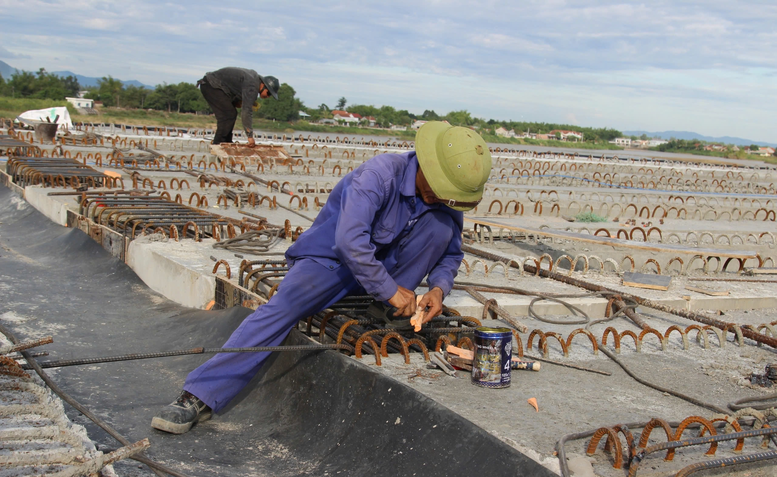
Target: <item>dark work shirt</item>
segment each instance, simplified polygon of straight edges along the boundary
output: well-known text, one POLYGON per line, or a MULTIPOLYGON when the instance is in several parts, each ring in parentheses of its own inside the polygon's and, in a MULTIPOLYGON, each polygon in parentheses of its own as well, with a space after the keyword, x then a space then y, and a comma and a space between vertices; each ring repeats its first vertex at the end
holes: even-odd
POLYGON ((416 175, 418 168, 417 154, 413 151, 399 154, 383 154, 372 158, 344 177, 334 188, 312 226, 288 249, 286 256, 290 263, 302 258, 312 259, 331 269, 345 264, 365 291, 382 302, 389 299, 397 292, 397 285, 383 265, 374 255, 383 248, 399 239, 411 229, 420 215, 431 209, 441 209, 453 217, 456 228, 445 252, 428 275, 429 288, 439 287, 446 296, 451 289, 463 256, 461 235, 463 226, 463 213, 439 204, 426 204, 416 194, 416 175))
POLYGON ((221 90, 229 96, 234 104, 238 101, 242 101, 241 119, 245 130, 249 138, 253 136, 252 113, 252 106, 258 97, 261 80, 260 76, 253 70, 234 67, 226 67, 215 71, 206 73, 205 78, 210 86, 221 90))

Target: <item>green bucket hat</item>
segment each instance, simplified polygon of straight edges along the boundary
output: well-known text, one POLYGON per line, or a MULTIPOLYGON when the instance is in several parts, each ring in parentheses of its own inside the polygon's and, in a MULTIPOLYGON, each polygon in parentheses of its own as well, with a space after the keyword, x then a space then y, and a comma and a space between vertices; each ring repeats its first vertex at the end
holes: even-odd
POLYGON ((480 135, 474 131, 463 127, 455 127, 443 122, 431 121, 423 125, 417 132, 415 143, 416 154, 423 174, 432 190, 438 198, 445 200, 447 205, 455 210, 464 211, 473 209, 482 198, 484 186, 490 175, 492 163, 491 155, 487 145, 480 135))

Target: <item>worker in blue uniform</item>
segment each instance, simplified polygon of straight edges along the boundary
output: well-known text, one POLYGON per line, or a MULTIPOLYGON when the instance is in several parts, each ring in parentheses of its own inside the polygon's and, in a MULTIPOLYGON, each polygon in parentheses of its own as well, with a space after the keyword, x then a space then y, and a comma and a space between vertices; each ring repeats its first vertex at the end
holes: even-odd
MULTIPOLYGON (((348 295, 369 295, 398 309, 395 316, 411 316, 418 306, 425 310, 425 322, 441 313, 443 299, 450 291, 462 259, 461 242, 464 211, 474 208, 480 201, 491 170, 491 157, 487 145, 475 131, 441 122, 427 122, 417 133, 414 152, 379 154, 345 176, 334 188, 314 223, 285 253, 290 269, 273 297, 244 320, 223 347, 279 346, 297 322, 330 306, 348 295), (426 277, 429 290, 417 304, 414 291, 426 277)), ((152 427, 179 435, 223 408, 250 382, 270 353, 222 353, 216 355, 189 374, 180 397, 152 418, 152 427)))

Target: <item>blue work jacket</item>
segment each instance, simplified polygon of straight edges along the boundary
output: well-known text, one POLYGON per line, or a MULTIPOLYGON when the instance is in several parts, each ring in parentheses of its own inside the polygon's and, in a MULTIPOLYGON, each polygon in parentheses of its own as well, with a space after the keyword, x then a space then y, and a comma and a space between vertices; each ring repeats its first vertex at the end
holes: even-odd
POLYGON ((429 287, 440 287, 445 297, 450 292, 463 256, 461 249, 461 236, 463 225, 463 213, 441 204, 427 205, 416 193, 416 174, 419 167, 415 151, 398 154, 382 154, 365 162, 338 182, 310 229, 304 232, 285 254, 290 264, 301 258, 310 258, 333 270, 345 264, 363 289, 377 300, 386 301, 396 293, 398 287, 383 264, 376 258, 376 254, 408 233, 420 215, 431 209, 439 209, 451 215, 456 227, 446 251, 427 276, 429 287))

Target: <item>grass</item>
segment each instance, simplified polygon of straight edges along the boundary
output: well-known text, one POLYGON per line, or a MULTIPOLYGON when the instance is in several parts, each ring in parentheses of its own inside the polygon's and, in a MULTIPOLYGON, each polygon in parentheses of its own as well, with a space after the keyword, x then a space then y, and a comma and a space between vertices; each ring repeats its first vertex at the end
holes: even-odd
MULTIPOLYGON (((749 154, 745 148, 743 148, 735 152, 713 151, 709 151, 692 148, 677 148, 675 149, 665 150, 664 152, 702 156, 725 158, 729 159, 752 160, 762 161, 768 163, 777 164, 777 157, 771 156, 764 157, 752 154, 749 154)), ((662 151, 658 148, 648 148, 652 151, 662 151)))
POLYGON ((606 222, 609 220, 605 217, 603 217, 591 212, 587 212, 583 213, 575 215, 575 221, 580 222, 590 223, 601 222, 606 222))
POLYGON ((54 107, 67 107, 72 117, 76 110, 70 106, 66 100, 58 101, 43 99, 21 98, 16 98, 0 97, 0 117, 12 119, 25 111, 43 109, 54 107))
POLYGON ((623 148, 605 141, 593 143, 587 142, 569 142, 557 140, 544 140, 524 138, 507 138, 487 133, 482 135, 485 141, 491 143, 496 143, 520 145, 530 145, 552 147, 578 149, 582 149, 623 150, 623 148))

